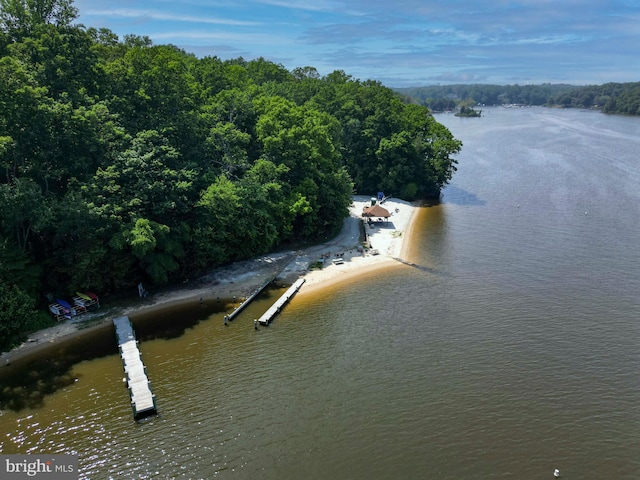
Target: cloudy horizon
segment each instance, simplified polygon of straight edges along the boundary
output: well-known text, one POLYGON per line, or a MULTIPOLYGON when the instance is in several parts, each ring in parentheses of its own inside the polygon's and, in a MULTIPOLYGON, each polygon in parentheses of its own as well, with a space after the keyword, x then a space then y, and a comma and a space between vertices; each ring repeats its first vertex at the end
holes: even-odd
POLYGON ((455 0, 444 2, 402 0, 393 4, 378 0, 248 0, 241 3, 227 0, 187 0, 182 2, 135 0, 113 0, 107 6, 99 0, 79 0, 74 3, 79 12, 78 22, 90 27, 110 29, 122 39, 125 34, 147 36, 156 44, 172 44, 199 57, 216 56, 224 60, 241 57, 247 60, 262 57, 290 69, 312 65, 323 75, 340 69, 356 78, 377 80, 390 87, 402 87, 453 83, 520 84, 565 83, 581 85, 640 81, 640 68, 636 53, 640 44, 640 4, 626 0, 566 0, 562 2, 543 0, 489 0, 481 4, 470 0, 455 0))

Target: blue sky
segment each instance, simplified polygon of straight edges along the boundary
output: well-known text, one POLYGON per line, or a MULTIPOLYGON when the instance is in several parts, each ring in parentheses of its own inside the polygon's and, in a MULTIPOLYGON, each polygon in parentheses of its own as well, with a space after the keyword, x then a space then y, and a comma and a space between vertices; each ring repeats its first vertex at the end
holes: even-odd
POLYGON ((340 69, 356 78, 378 80, 390 87, 459 83, 528 84, 550 83, 593 84, 640 81, 640 0, 351 0, 153 0, 77 0, 73 3, 79 10, 79 22, 88 27, 107 27, 122 38, 125 34, 148 35, 155 44, 173 44, 199 57, 216 56, 224 60, 241 56, 248 60, 263 57, 290 69, 312 65, 323 75, 340 69))

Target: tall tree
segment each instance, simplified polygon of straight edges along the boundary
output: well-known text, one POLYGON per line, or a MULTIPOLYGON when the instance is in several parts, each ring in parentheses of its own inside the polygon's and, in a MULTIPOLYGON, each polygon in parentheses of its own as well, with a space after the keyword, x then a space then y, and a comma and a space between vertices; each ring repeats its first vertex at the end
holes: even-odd
POLYGON ((284 178, 290 191, 290 204, 296 215, 295 228, 300 239, 331 233, 347 212, 352 188, 350 177, 342 171, 339 144, 339 123, 330 115, 305 106, 298 106, 291 102, 278 97, 258 99, 257 107, 262 113, 257 124, 257 133, 263 147, 263 158, 277 164, 282 163, 289 169, 284 178), (335 210, 327 209, 324 200, 332 197, 339 200, 333 204, 335 210), (349 192, 349 199, 345 198, 345 191, 349 192))
POLYGON ((227 175, 235 175, 248 168, 248 149, 251 139, 249 134, 241 131, 232 123, 226 122, 219 122, 212 127, 205 141, 208 155, 211 160, 212 171, 219 173, 221 172, 227 175))
POLYGON ((14 178, 10 184, 0 184, 0 209, 3 213, 0 219, 0 226, 6 238, 12 238, 20 251, 26 252, 30 249, 29 244, 34 234, 39 232, 47 226, 51 216, 51 211, 47 200, 43 194, 41 189, 31 178, 14 178))
POLYGON ((73 5, 73 0, 0 0, 0 29, 9 35, 10 38, 16 41, 32 34, 39 25, 50 24, 57 26, 69 26, 77 17, 77 10, 73 5))
POLYGON ((142 131, 132 140, 131 147, 115 159, 113 164, 97 171, 93 179, 84 190, 88 204, 93 212, 103 219, 106 225, 110 225, 110 231, 105 232, 110 238, 109 244, 113 249, 131 252, 139 261, 139 268, 155 281, 165 282, 169 273, 179 269, 177 259, 185 255, 183 246, 188 242, 188 223, 195 194, 192 189, 196 171, 181 168, 180 155, 157 131, 142 131))
POLYGON ((23 331, 25 326, 31 317, 37 315, 34 310, 35 304, 34 299, 16 285, 8 282, 5 278, 0 277, 0 350, 4 350, 15 342, 23 331))

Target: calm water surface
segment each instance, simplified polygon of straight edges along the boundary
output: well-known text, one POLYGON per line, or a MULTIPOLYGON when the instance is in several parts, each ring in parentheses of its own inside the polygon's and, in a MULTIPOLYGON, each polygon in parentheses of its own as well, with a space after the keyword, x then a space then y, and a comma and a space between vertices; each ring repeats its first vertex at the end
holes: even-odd
POLYGON ((81 478, 295 478, 398 479, 552 478, 553 468, 559 468, 564 479, 638 479, 640 471, 640 119, 571 110, 491 108, 481 119, 437 116, 464 144, 458 171, 439 205, 420 208, 409 259, 423 268, 403 266, 365 276, 360 281, 297 297, 268 329, 253 330, 253 319, 265 311, 279 292, 258 301, 226 328, 216 305, 192 306, 188 311, 134 317, 144 360, 158 400, 160 416, 139 424, 133 423, 111 329, 85 339, 94 355, 68 348, 48 361, 49 371, 31 367, 21 374, 41 382, 56 377, 56 385, 31 393, 30 400, 0 411, 0 447, 3 453, 74 452, 80 455, 81 478), (177 330, 156 327, 161 322, 180 325, 177 330), (75 362, 67 368, 65 355, 75 362))

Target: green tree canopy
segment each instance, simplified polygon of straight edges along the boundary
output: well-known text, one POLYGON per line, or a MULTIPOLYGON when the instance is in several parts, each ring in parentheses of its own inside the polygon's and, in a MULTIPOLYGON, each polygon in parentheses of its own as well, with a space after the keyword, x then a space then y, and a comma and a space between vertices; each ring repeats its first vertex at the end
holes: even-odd
POLYGON ((0 276, 0 347, 4 347, 13 344, 17 338, 24 330, 25 325, 29 322, 30 318, 36 314, 34 310, 35 304, 35 300, 24 291, 14 284, 8 282, 0 276))
POLYGON ((51 24, 58 27, 69 26, 73 20, 77 19, 77 10, 73 5, 73 0, 0 0, 0 29, 4 32, 8 34, 11 39, 18 40, 33 33, 37 27, 46 24, 51 24))
POLYGON ((107 29, 73 25, 77 11, 70 0, 0 0, 0 233, 0 249, 6 256, 5 273, 24 267, 24 274, 4 283, 2 288, 40 301, 45 291, 63 295, 82 288, 106 292, 130 287, 141 281, 159 284, 190 277, 207 268, 269 251, 327 238, 341 228, 354 192, 369 194, 382 190, 409 200, 425 195, 437 195, 453 174, 460 143, 431 116, 427 107, 407 104, 396 93, 378 82, 357 80, 341 70, 322 76, 312 65, 289 70, 264 58, 222 60, 216 57, 197 58, 172 45, 154 45, 147 36, 125 35, 122 39, 107 29))

